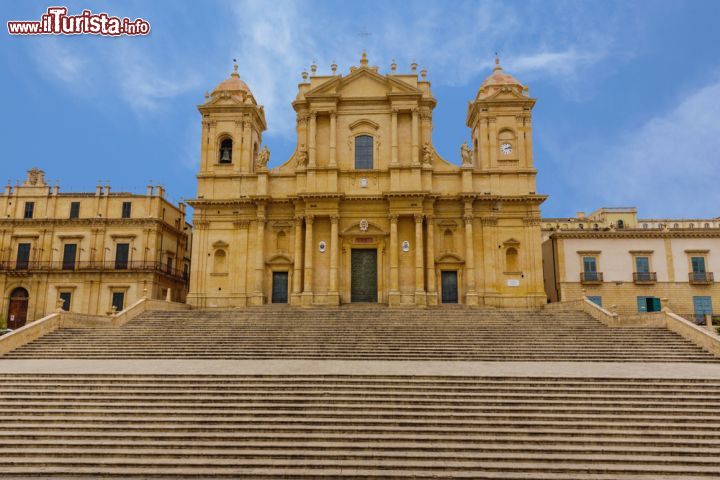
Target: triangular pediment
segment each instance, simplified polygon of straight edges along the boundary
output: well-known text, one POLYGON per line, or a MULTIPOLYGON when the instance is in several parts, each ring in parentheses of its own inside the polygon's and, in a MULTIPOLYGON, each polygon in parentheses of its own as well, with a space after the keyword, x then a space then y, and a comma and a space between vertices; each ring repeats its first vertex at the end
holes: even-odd
POLYGON ((363 67, 356 69, 346 77, 339 77, 322 84, 306 93, 305 97, 332 95, 337 95, 353 97, 370 96, 382 96, 401 93, 422 95, 421 91, 413 86, 389 76, 380 75, 371 68, 363 67))

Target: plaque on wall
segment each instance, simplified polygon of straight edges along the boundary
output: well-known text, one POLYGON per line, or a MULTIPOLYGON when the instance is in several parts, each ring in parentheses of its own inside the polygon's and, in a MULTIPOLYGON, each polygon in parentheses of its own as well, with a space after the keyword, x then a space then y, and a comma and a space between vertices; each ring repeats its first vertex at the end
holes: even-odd
POLYGON ((507 286, 512 287, 519 287, 520 285, 520 280, 516 279, 508 279, 507 282, 507 286))

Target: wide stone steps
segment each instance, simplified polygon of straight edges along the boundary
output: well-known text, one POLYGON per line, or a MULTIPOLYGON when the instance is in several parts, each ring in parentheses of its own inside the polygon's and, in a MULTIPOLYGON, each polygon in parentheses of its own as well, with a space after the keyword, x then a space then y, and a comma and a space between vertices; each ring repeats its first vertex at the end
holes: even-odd
POLYGON ((343 308, 315 310, 270 307, 230 310, 216 310, 147 312, 122 327, 61 329, 7 354, 3 358, 68 359, 239 359, 414 360, 639 362, 678 362, 697 363, 716 362, 720 360, 690 342, 667 330, 651 328, 608 328, 584 313, 510 310, 398 310, 374 307, 343 308))
POLYGON ((209 375, 1 374, 0 379, 0 479, 155 478, 379 478, 594 479, 712 479, 720 473, 720 380, 472 377, 418 376, 209 375))

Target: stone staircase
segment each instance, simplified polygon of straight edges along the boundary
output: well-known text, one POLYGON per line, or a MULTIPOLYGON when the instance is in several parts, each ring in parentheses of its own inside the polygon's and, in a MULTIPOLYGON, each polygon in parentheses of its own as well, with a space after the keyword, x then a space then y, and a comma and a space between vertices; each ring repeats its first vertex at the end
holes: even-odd
POLYGON ((607 480, 718 479, 720 467, 720 380, 671 380, 587 378, 499 378, 435 376, 297 376, 179 375, 1 374, 0 379, 0 477, 5 480, 35 478, 174 478, 250 478, 254 479, 305 478, 450 478, 548 480, 603 479, 607 480))
POLYGON ((148 311, 122 327, 72 328, 58 330, 7 354, 3 358, 24 359, 298 359, 359 360, 453 360, 476 361, 690 362, 718 362, 717 358, 681 337, 665 329, 638 327, 608 328, 583 312, 567 312, 452 309, 398 310, 379 307, 363 307, 314 310, 267 307, 243 310, 148 311))

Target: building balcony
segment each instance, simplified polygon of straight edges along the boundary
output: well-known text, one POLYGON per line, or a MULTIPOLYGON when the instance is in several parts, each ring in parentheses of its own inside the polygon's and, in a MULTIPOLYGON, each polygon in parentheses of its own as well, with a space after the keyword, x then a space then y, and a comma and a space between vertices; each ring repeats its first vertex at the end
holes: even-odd
POLYGON ((712 272, 689 272, 689 284, 710 284, 714 282, 714 276, 712 272))
POLYGON ((582 272, 580 275, 580 280, 582 284, 603 284, 603 272, 582 272))
POLYGON ((656 272, 633 272, 633 282, 636 284, 653 284, 657 282, 657 276, 656 272))
POLYGON ((34 273, 51 272, 105 273, 112 272, 143 273, 158 273, 167 275, 187 282, 188 278, 184 271, 169 266, 160 262, 138 261, 76 262, 72 263, 63 261, 49 262, 33 262, 10 262, 0 263, 0 272, 5 272, 14 275, 26 275, 34 273))

